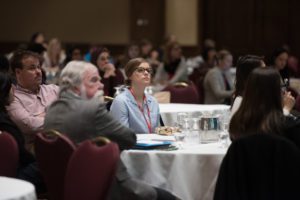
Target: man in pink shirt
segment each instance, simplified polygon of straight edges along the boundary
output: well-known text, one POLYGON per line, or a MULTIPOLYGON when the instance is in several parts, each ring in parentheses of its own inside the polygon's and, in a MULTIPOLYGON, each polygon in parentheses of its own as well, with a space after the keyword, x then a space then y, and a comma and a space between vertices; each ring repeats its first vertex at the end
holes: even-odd
POLYGON ((43 129, 44 119, 46 109, 53 101, 57 99, 59 87, 55 85, 41 85, 42 80, 41 63, 41 57, 37 54, 30 51, 18 50, 14 54, 10 61, 11 68, 15 75, 17 80, 17 85, 15 89, 14 96, 14 100, 7 108, 9 114, 11 118, 17 125, 21 130, 25 137, 25 146, 29 151, 33 152, 33 144, 36 133, 37 133, 43 129))

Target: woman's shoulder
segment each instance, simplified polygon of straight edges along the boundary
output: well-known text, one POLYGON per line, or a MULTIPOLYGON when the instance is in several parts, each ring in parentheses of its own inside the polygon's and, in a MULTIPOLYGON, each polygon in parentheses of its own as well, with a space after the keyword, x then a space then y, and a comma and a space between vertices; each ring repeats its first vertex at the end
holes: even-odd
POLYGON ((125 102, 130 100, 129 91, 126 87, 124 90, 124 91, 119 94, 114 98, 113 103, 114 101, 119 102, 117 101, 121 102, 125 101, 125 102))

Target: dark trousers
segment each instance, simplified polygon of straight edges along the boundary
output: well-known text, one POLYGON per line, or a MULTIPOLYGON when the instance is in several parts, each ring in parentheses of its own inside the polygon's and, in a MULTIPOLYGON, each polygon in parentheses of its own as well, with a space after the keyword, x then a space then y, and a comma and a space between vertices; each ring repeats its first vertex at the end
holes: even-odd
POLYGON ((154 187, 157 193, 157 200, 175 200, 176 198, 176 197, 167 191, 156 187, 154 187))
POLYGON ((22 167, 20 167, 18 171, 17 178, 27 181, 33 184, 35 187, 37 193, 46 193, 46 189, 44 181, 40 173, 40 171, 38 167, 36 162, 34 162, 22 167))

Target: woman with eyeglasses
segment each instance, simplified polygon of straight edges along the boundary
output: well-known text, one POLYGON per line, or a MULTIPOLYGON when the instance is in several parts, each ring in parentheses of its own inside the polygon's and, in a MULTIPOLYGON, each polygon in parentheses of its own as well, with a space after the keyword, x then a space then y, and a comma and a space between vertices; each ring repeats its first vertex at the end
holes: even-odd
POLYGON ((126 84, 128 88, 114 99, 110 109, 110 113, 124 125, 132 129, 137 133, 154 133, 155 127, 160 126, 160 114, 159 107, 158 103, 155 98, 150 95, 144 93, 145 89, 151 82, 151 77, 152 69, 147 61, 142 58, 136 58, 129 61, 125 67, 125 72, 127 77, 126 84))
POLYGON ((284 116, 283 111, 283 104, 290 99, 286 98, 284 89, 282 87, 281 77, 277 70, 270 68, 265 68, 259 67, 254 69, 250 75, 246 84, 245 90, 243 94, 243 99, 239 108, 231 119, 229 128, 230 138, 235 139, 241 136, 245 135, 262 133, 263 134, 275 134, 285 136, 289 138, 299 146, 300 146, 300 119, 290 116, 284 116))
POLYGON ((92 53, 91 58, 91 62, 98 67, 99 73, 101 77, 101 81, 104 85, 104 95, 113 97, 115 92, 114 86, 115 87, 120 85, 124 83, 124 78, 120 70, 115 68, 115 66, 110 62, 111 60, 110 53, 107 48, 103 47, 99 48, 92 53))

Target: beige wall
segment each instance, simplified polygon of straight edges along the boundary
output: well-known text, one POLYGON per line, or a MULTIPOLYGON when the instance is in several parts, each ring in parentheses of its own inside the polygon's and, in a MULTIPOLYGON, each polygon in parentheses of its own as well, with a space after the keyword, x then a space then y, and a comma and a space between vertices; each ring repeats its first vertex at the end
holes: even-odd
POLYGON ((168 34, 172 34, 176 35, 177 40, 183 45, 192 46, 197 45, 198 41, 198 4, 198 0, 166 0, 166 33, 168 34))
POLYGON ((41 31, 44 32, 48 40, 53 37, 57 37, 64 42, 89 43, 120 44, 127 44, 129 40, 129 0, 87 0, 83 1, 79 0, 64 0, 60 1, 56 0, 37 0, 13 1, 4 1, 1 3, 0 22, 1 27, 0 36, 0 41, 9 41, 13 42, 18 41, 28 41, 32 34, 37 31, 41 31))

